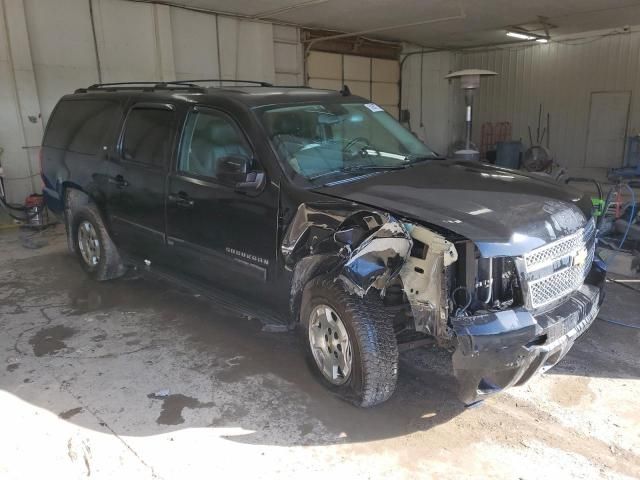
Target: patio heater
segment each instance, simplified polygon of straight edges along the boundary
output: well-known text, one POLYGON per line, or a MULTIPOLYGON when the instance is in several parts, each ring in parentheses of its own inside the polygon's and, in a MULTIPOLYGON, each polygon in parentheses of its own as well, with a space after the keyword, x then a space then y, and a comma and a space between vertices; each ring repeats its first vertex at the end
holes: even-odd
POLYGON ((472 128, 472 111, 474 94, 480 85, 480 78, 483 76, 493 76, 498 74, 490 70, 470 69, 452 72, 444 77, 450 79, 460 78, 461 87, 464 91, 466 108, 465 111, 466 116, 465 121, 466 128, 465 141, 465 145, 463 149, 454 152, 454 158, 469 160, 480 160, 480 153, 474 149, 471 142, 472 128))

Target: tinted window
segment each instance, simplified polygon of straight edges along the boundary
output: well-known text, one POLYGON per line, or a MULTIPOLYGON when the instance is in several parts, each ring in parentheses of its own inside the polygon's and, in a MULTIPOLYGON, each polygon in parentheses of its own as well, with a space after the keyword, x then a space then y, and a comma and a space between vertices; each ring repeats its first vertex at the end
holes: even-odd
POLYGON ((174 127, 174 112, 169 110, 150 108, 135 108, 130 111, 126 121, 122 147, 122 153, 125 160, 162 168, 167 164, 170 156, 174 127))
POLYGON ((237 125, 227 116, 221 113, 209 112, 194 112, 189 115, 185 129, 185 133, 182 144, 179 165, 179 170, 183 172, 206 177, 217 178, 217 169, 221 159, 233 155, 239 155, 251 158, 251 150, 237 125))
POLYGON ((43 145, 85 154, 95 154, 103 145, 108 133, 112 132, 122 115, 122 108, 116 102, 99 100, 64 100, 58 104, 49 123, 43 145))

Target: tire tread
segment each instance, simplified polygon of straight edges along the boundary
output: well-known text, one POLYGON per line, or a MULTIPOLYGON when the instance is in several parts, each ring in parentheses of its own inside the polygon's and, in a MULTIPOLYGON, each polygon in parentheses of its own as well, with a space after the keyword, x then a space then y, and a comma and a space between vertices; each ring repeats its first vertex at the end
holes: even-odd
MULTIPOLYGON (((72 226, 73 232, 73 241, 77 243, 77 227, 81 219, 84 218, 90 221, 98 231, 103 250, 101 260, 95 270, 88 273, 96 280, 101 281, 113 279, 120 277, 125 273, 125 269, 117 248, 112 239, 102 219, 100 212, 94 204, 88 204, 73 212, 72 226)), ((79 249, 75 248, 79 256, 80 255, 79 249)), ((80 261, 84 263, 81 257, 80 261)))
POLYGON ((331 293, 334 300, 342 305, 356 333, 361 358, 362 376, 362 392, 356 392, 356 405, 363 407, 372 407, 389 399, 395 390, 398 374, 398 349, 391 315, 385 311, 382 300, 375 291, 363 298, 350 294, 338 283, 330 279, 317 278, 311 281, 308 287, 314 289, 318 288, 331 293))

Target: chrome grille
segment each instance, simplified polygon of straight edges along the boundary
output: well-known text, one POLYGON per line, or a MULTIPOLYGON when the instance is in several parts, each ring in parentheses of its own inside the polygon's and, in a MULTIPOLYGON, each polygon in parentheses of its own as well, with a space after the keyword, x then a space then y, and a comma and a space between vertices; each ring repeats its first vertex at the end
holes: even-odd
POLYGON ((580 288, 591 266, 595 251, 595 224, 593 218, 585 227, 572 235, 528 253, 524 257, 525 277, 530 279, 524 282, 527 288, 530 305, 534 308, 540 307, 550 303, 580 288), (557 262, 563 264, 570 259, 570 265, 552 273, 537 277, 536 271, 545 272, 549 266, 557 262), (576 254, 584 248, 586 248, 586 256, 581 264, 575 264, 576 254))
POLYGON ((569 236, 539 248, 530 252, 524 256, 526 268, 529 272, 537 267, 548 264, 573 252, 588 244, 593 237, 595 230, 595 223, 592 218, 584 228, 569 236))

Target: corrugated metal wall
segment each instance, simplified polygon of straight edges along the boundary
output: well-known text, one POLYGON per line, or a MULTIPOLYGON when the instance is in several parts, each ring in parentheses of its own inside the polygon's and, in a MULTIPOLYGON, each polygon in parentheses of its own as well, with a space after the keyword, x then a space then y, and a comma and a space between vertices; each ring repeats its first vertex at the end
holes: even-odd
MULTIPOLYGON (((415 54, 407 58, 402 68, 402 108, 409 110, 411 116, 410 123, 410 129, 429 146, 441 154, 446 155, 452 134, 455 108, 454 99, 455 90, 452 84, 443 77, 452 71, 454 59, 453 55, 447 52, 434 52, 436 53, 415 54)), ((412 52, 417 50, 415 46, 407 45, 404 53, 412 52)))
MULTIPOLYGON (((535 141, 539 105, 543 103, 543 112, 549 112, 551 119, 550 147, 561 164, 575 169, 584 167, 586 148, 591 93, 606 91, 631 91, 631 103, 627 134, 640 133, 640 33, 633 32, 622 35, 589 38, 558 43, 497 49, 456 55, 456 69, 469 68, 481 68, 498 72, 500 76, 483 79, 475 107, 474 120, 474 140, 480 143, 481 123, 488 122, 511 121, 513 128, 513 139, 521 138, 529 146, 527 126, 531 125, 535 141)), ((453 93, 458 98, 455 131, 461 137, 461 91, 453 93)))
POLYGON ((300 84, 303 77, 302 57, 298 29, 163 6, 115 0, 60 0, 0 0, 0 148, 5 149, 0 161, 3 165, 9 201, 22 202, 27 194, 38 190, 40 186, 37 152, 49 114, 60 97, 78 88, 98 82, 98 59, 103 82, 202 78, 253 79, 286 84, 300 84), (93 9, 97 51, 94 45, 90 5, 93 9))

